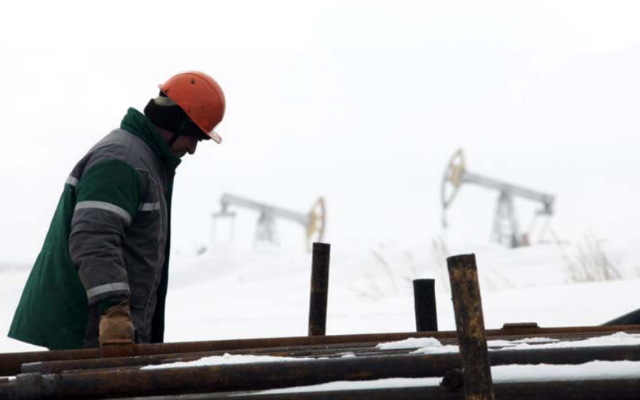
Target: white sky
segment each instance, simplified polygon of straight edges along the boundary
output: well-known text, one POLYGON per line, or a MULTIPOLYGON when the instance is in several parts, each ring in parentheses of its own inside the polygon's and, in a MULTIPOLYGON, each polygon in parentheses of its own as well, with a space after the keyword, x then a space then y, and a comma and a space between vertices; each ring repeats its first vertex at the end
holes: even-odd
MULTIPOLYGON (((142 109, 159 84, 178 71, 200 69, 218 79, 227 97, 227 114, 218 129, 225 140, 221 146, 206 143, 179 168, 174 196, 173 249, 186 252, 210 240, 211 216, 222 193, 229 192, 305 212, 320 194, 327 198, 329 242, 340 247, 359 241, 428 242, 440 229, 439 185, 448 159, 459 146, 465 147, 469 170, 557 195, 554 228, 562 238, 575 239, 588 227, 599 237, 623 242, 639 239, 634 225, 639 217, 640 191, 637 186, 640 91, 640 7, 633 1, 590 2, 498 1, 483 2, 333 1, 181 1, 113 1, 99 5, 82 1, 23 2, 0 5, 0 72, 5 78, 0 105, 5 153, 0 162, 0 184, 4 194, 0 209, 0 250, 3 260, 33 261, 40 247, 67 174, 90 146, 118 125, 128 106, 142 109)), ((463 188, 450 213, 449 240, 487 242, 496 194, 480 188, 463 188)), ((524 202, 516 204, 526 228, 534 208, 524 202)), ((252 226, 235 231, 237 236, 252 237, 252 226)), ((249 222, 256 216, 240 211, 249 222)))

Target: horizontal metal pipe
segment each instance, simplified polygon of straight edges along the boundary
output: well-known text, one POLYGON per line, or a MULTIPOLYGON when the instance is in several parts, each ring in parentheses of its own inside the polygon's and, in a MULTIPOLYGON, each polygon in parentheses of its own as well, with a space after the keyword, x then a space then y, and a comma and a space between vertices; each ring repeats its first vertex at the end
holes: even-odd
MULTIPOLYGON (((226 354, 239 355, 267 355, 277 357, 339 357, 347 353, 367 355, 394 354, 408 354, 412 349, 379 350, 374 347, 379 343, 353 343, 329 345, 298 346, 250 349, 243 349, 223 351, 201 352, 128 357, 56 361, 51 361, 28 363, 22 364, 21 373, 58 373, 66 371, 96 369, 118 368, 151 365, 157 365, 165 363, 180 361, 190 361, 206 357, 219 356, 226 354)), ((443 344, 451 343, 452 339, 442 339, 443 344)))
MULTIPOLYGON (((186 353, 279 347, 320 345, 326 345, 375 342, 379 343, 402 340, 409 338, 421 338, 430 337, 438 339, 453 339, 457 336, 455 331, 442 331, 438 332, 416 332, 325 336, 248 339, 190 342, 134 345, 134 355, 141 356, 181 353, 186 353)), ((530 327, 513 327, 506 329, 486 330, 489 339, 515 339, 533 335, 549 337, 580 338, 619 332, 640 333, 640 326, 635 325, 627 326, 604 326, 548 328, 530 327)), ((21 372, 21 365, 27 363, 50 361, 77 360, 97 359, 101 358, 100 349, 82 349, 77 350, 10 353, 0 353, 0 376, 12 376, 21 372)))
POLYGON ((2 381, 1 383, 0 381, 0 399, 5 400, 17 400, 17 386, 15 382, 2 381))
MULTIPOLYGON (((19 400, 33 400, 43 398, 68 399, 187 394, 193 393, 267 389, 318 384, 335 381, 371 380, 390 378, 442 377, 445 372, 460 368, 460 358, 458 354, 433 354, 429 355, 405 355, 317 360, 309 360, 180 368, 154 369, 119 369, 53 374, 21 374, 17 376, 18 389, 31 390, 35 388, 42 391, 37 395, 19 400)), ((490 352, 489 358, 492 365, 524 364, 580 364, 595 360, 640 360, 640 346, 610 346, 606 347, 544 349, 538 350, 507 350, 490 352)))
MULTIPOLYGON (((206 357, 221 356, 225 354, 260 355, 266 355, 276 357, 288 357, 339 358, 348 353, 358 357, 378 357, 394 355, 407 355, 418 348, 390 349, 383 350, 375 347, 376 343, 364 343, 362 344, 342 344, 330 346, 289 347, 258 349, 247 349, 213 352, 186 353, 176 354, 100 359, 27 363, 22 365, 22 373, 58 373, 66 371, 122 368, 164 364, 174 362, 187 362, 206 357)), ((574 363, 586 362, 579 360, 606 359, 617 360, 634 358, 637 347, 631 346, 599 347, 591 347, 577 348, 573 356, 578 361, 574 363), (583 358, 583 354, 588 355, 583 358)), ((529 363, 533 361, 536 354, 540 354, 537 359, 552 357, 558 352, 563 353, 564 348, 546 350, 542 349, 521 350, 515 351, 512 361, 502 363, 529 363)), ((491 354, 502 354, 498 357, 505 357, 513 351, 509 349, 492 348, 491 354)), ((444 345, 457 343, 453 339, 440 340, 444 345)), ((561 356, 559 360, 568 360, 561 356)))
POLYGON ((640 324, 640 309, 630 312, 605 323, 604 325, 619 325, 623 324, 628 325, 635 325, 640 324))
POLYGON ((115 397, 187 394, 191 393, 235 391, 240 390, 257 390, 307 385, 342 380, 372 380, 390 377, 415 377, 428 376, 429 370, 433 370, 433 363, 439 357, 428 356, 391 356, 387 357, 360 359, 339 359, 270 363, 262 363, 184 368, 144 370, 103 370, 44 375, 38 374, 21 374, 17 376, 18 391, 40 390, 40 393, 19 400, 104 398, 115 397))
MULTIPOLYGON (((575 400, 636 400, 640 391, 640 379, 613 379, 611 380, 588 380, 545 382, 507 383, 494 385, 497 400, 547 400, 552 399, 575 400)), ((362 399, 373 400, 386 400, 390 399, 399 400, 463 400, 464 396, 461 391, 451 392, 442 387, 432 386, 416 387, 331 391, 257 395, 253 394, 235 394, 232 399, 277 400, 358 400, 362 399)), ((228 399, 230 394, 198 394, 179 396, 164 396, 149 398, 147 400, 207 400, 228 399)))
POLYGON ((22 364, 26 363, 42 361, 73 360, 80 359, 93 359, 101 357, 99 349, 83 349, 81 350, 51 351, 30 352, 12 353, 0 353, 0 377, 5 376, 12 376, 20 373, 22 364))

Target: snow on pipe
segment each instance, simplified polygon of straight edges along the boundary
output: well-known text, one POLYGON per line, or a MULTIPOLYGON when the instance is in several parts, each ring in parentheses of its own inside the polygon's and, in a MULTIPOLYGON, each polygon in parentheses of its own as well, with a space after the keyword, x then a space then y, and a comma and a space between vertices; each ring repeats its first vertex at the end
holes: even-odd
MULTIPOLYGON (((510 383, 498 384, 494 386, 497 398, 509 400, 547 400, 552 399, 575 400, 636 400, 640 391, 640 379, 614 379, 612 380, 596 380, 588 381, 582 380, 554 382, 510 383)), ((451 392, 442 387, 432 386, 413 387, 324 391, 269 394, 255 393, 242 393, 234 394, 232 398, 240 400, 247 399, 274 400, 359 400, 363 399, 372 400, 386 400, 390 399, 399 400, 460 400, 464 397, 458 392, 451 392)), ((229 394, 213 394, 207 394, 153 397, 153 400, 206 400, 229 399, 229 394)))
POLYGON ((418 332, 434 331, 438 331, 435 289, 435 279, 417 279, 413 281, 414 295, 414 301, 416 324, 416 328, 418 332))
POLYGON ((474 254, 454 256, 447 258, 448 267, 461 361, 464 386, 465 399, 484 400, 493 400, 495 396, 493 391, 490 364, 488 352, 476 262, 474 254))
MULTIPOLYGON (((261 349, 279 347, 326 345, 373 342, 377 343, 403 340, 412 337, 433 337, 438 339, 455 338, 455 332, 447 332, 423 333, 410 332, 317 336, 305 336, 272 338, 240 339, 152 344, 142 344, 134 345, 134 356, 167 355, 179 353, 188 353, 239 350, 261 349)), ((0 376, 12 376, 21 372, 21 365, 28 363, 57 361, 101 359, 101 349, 90 349, 53 351, 10 353, 0 353, 0 376)), ((613 332, 613 328, 607 327, 597 327, 598 331, 613 332)), ((527 329, 526 334, 539 333, 527 329)), ((502 334, 502 330, 495 330, 496 335, 502 334)), ((541 333, 548 334, 544 329, 541 333)), ((520 333, 513 330, 513 334, 520 333)))
MULTIPOLYGON (((445 371, 450 371, 460 367, 461 361, 457 354, 431 354, 427 355, 414 355, 332 359, 322 360, 305 360, 180 368, 146 369, 118 369, 87 371, 71 371, 60 374, 21 374, 8 384, 0 386, 0 394, 4 394, 3 399, 27 400, 50 399, 70 399, 149 396, 162 396, 195 393, 245 391, 304 386, 339 381, 367 381, 391 378, 418 378, 443 376, 445 371)), ((495 365, 506 365, 542 362, 549 363, 552 359, 556 364, 582 363, 593 356, 611 358, 613 352, 619 357, 624 354, 619 349, 603 347, 588 352, 576 348, 498 351, 490 353, 491 363, 495 365)), ((638 346, 627 346, 626 353, 633 359, 638 359, 638 346)), ((538 387, 543 391, 548 382, 537 382, 538 387)))
MULTIPOLYGON (((534 349, 522 349, 516 350, 506 349, 489 352, 489 359, 492 366, 519 364, 579 365, 594 361, 640 361, 640 345, 620 345, 617 346, 569 347, 534 349)), ((340 348, 329 349, 323 354, 304 355, 295 352, 263 353, 258 354, 276 357, 297 357, 302 359, 312 357, 316 358, 313 365, 323 365, 324 359, 316 359, 323 356, 326 360, 335 359, 344 361, 353 368, 366 368, 366 364, 355 364, 353 360, 363 360, 375 362, 382 357, 393 357, 393 363, 388 365, 392 372, 418 361, 422 364, 420 372, 426 377, 443 376, 450 370, 461 368, 459 353, 411 353, 418 350, 417 348, 390 350, 380 350, 369 353, 353 351, 353 357, 341 358, 348 349, 340 348)), ((221 356, 221 353, 200 353, 194 354, 155 356, 54 362, 23 364, 23 373, 39 373, 48 374, 69 371, 117 368, 121 369, 163 364, 168 368, 172 362, 186 362, 198 360, 205 357, 221 356)), ((296 361, 299 370, 303 371, 306 365, 296 361)), ((274 373, 278 373, 278 363, 272 367, 274 373)), ((241 352, 245 355, 258 355, 255 353, 241 352)), ((322 380, 322 371, 316 377, 322 380)), ((331 365, 336 365, 333 360, 331 365)))
POLYGON ((322 243, 313 243, 312 268, 310 296, 310 304, 308 334, 310 336, 325 336, 326 332, 329 275, 330 253, 330 244, 322 243))
MULTIPOLYGON (((235 339, 227 340, 134 345, 135 356, 167 355, 185 353, 262 349, 281 347, 304 346, 328 346, 341 344, 372 343, 378 343, 402 340, 410 338, 423 338, 428 337, 447 340, 456 338, 456 331, 442 331, 440 332, 410 332, 317 336, 309 336, 249 339, 235 339)), ((535 335, 559 339, 575 339, 591 337, 618 332, 640 333, 640 325, 609 326, 558 327, 543 328, 536 325, 505 324, 504 328, 485 331, 487 336, 494 339, 521 339, 535 335)), ((12 376, 20 373, 22 365, 28 363, 58 361, 101 359, 101 353, 99 349, 83 349, 81 350, 47 351, 14 353, 0 353, 0 376, 12 376)))

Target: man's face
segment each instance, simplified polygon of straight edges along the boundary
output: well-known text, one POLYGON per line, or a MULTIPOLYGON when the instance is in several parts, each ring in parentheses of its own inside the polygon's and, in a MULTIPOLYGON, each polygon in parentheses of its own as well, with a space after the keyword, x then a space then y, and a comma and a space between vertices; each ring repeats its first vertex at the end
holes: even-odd
POLYGON ((193 137, 181 135, 173 144, 171 148, 172 153, 177 157, 181 158, 188 153, 192 155, 195 153, 199 140, 199 139, 193 137))

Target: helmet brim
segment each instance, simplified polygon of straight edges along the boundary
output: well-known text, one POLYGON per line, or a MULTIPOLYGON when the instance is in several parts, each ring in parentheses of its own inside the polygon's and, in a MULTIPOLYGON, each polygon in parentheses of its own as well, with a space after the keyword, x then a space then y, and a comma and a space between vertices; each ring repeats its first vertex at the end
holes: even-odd
POLYGON ((213 130, 205 134, 208 136, 214 141, 218 144, 221 144, 222 140, 222 138, 214 131, 216 130, 213 130))

